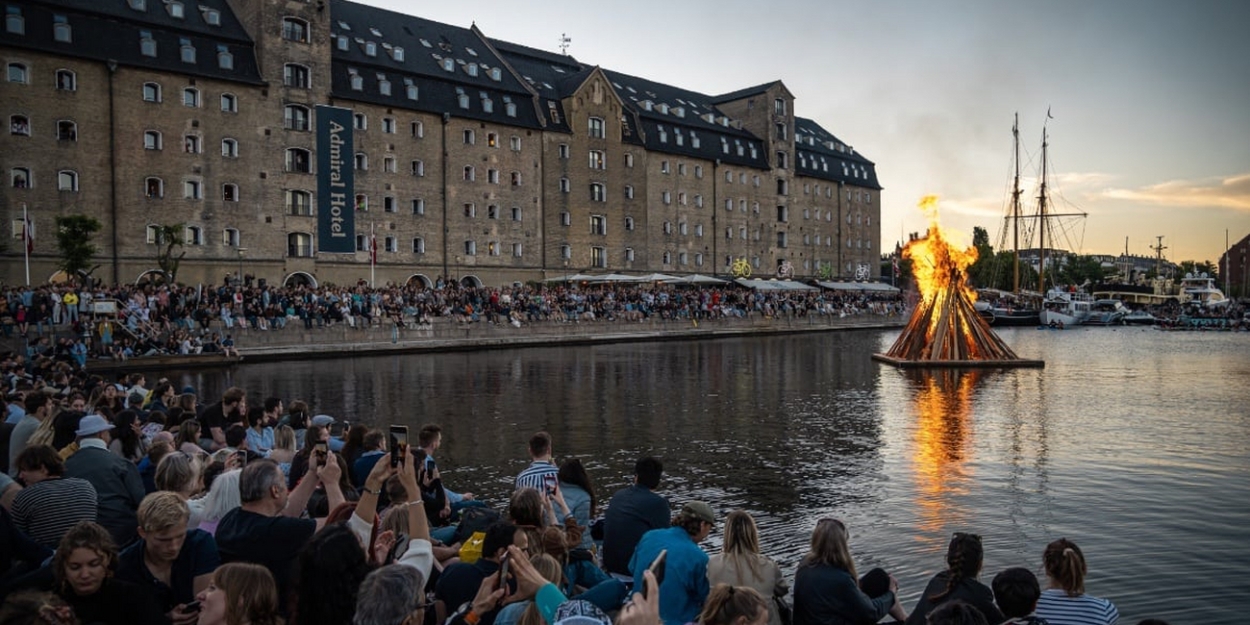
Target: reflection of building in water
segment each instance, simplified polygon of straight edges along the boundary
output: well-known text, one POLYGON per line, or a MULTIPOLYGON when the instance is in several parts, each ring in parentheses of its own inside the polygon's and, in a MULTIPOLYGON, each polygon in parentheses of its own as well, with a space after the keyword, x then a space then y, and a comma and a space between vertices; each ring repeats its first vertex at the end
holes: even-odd
POLYGON ((927 530, 935 530, 958 521, 959 511, 951 502, 952 495, 961 493, 967 479, 966 466, 972 436, 971 411, 974 391, 983 372, 975 370, 944 369, 940 370, 909 370, 908 374, 915 388, 915 407, 917 419, 914 461, 918 496, 919 526, 927 530))

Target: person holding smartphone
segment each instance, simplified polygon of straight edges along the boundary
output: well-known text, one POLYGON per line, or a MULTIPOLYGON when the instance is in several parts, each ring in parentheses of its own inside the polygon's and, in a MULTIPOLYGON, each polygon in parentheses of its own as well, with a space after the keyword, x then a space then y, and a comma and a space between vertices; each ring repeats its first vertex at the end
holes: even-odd
POLYGON ((647 531, 639 542, 628 567, 634 576, 634 588, 644 589, 644 573, 650 570, 659 583, 660 617, 665 625, 682 625, 696 620, 707 598, 710 588, 707 572, 709 556, 698 546, 716 526, 716 514, 709 504, 701 501, 690 501, 685 504, 670 528, 647 531))
POLYGON ((166 491, 157 491, 145 497, 138 509, 138 531, 140 539, 120 552, 117 567, 117 577, 148 588, 173 625, 188 625, 197 621, 198 613, 194 601, 194 596, 208 587, 213 572, 221 563, 214 538, 202 529, 188 529, 189 512, 185 502, 177 494, 166 491))

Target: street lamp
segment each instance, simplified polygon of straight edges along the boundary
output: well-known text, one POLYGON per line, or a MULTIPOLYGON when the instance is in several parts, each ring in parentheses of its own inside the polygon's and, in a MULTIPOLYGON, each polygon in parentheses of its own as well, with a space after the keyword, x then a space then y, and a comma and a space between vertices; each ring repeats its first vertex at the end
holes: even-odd
POLYGON ((239 270, 237 276, 237 282, 240 287, 242 286, 243 264, 243 258, 244 254, 247 250, 247 248, 240 247, 236 249, 238 255, 239 265, 239 270))

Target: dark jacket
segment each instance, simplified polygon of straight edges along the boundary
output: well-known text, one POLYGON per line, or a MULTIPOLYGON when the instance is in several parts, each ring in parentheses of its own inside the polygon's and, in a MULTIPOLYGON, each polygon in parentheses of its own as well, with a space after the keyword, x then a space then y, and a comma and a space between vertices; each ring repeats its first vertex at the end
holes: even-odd
POLYGON ((962 578, 951 591, 935 601, 930 598, 945 592, 949 578, 949 571, 943 571, 932 578, 918 602, 906 620, 906 625, 924 625, 930 612, 948 601, 959 600, 973 606, 980 611, 988 623, 1002 623, 1005 618, 995 604, 992 590, 975 579, 962 578))
POLYGON ((603 548, 604 567, 608 572, 623 575, 632 575, 628 565, 638 543, 644 534, 650 530, 670 527, 672 513, 669 503, 665 498, 640 485, 634 485, 620 490, 611 497, 605 516, 603 548))
POLYGON ((87 446, 81 448, 65 461, 65 477, 77 477, 90 482, 97 492, 97 522, 108 530, 119 547, 124 547, 137 537, 137 522, 136 511, 146 492, 136 465, 104 449, 87 446))
POLYGON ((872 625, 886 615, 895 602, 895 593, 888 592, 876 598, 870 598, 859 589, 857 582, 847 571, 828 564, 800 565, 796 573, 793 599, 794 625, 872 625))

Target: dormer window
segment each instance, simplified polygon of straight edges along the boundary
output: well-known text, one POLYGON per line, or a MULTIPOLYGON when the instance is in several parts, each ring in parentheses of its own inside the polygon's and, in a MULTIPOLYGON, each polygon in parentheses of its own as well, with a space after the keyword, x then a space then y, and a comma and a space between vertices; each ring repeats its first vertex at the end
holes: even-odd
POLYGON ((391 49, 391 54, 393 59, 397 62, 404 62, 404 48, 396 46, 391 49))
POLYGON ((465 70, 468 75, 474 77, 478 76, 478 65, 475 63, 467 63, 465 66, 465 70))
POLYGON ((369 41, 365 43, 364 50, 366 55, 372 57, 376 57, 377 53, 377 45, 374 41, 369 41))
POLYGON ((67 43, 72 43, 72 28, 68 22, 68 18, 64 15, 54 13, 53 20, 54 39, 58 42, 67 43))
POLYGON ((419 89, 418 87, 411 78, 404 78, 405 83, 406 97, 411 100, 418 100, 419 94, 419 89))
POLYGON ((337 49, 340 51, 349 51, 349 38, 343 35, 339 35, 335 37, 337 49))
POLYGON ((233 56, 229 51, 228 47, 224 44, 219 44, 217 54, 219 67, 220 69, 231 70, 234 68, 233 61, 233 56))
POLYGON ((170 16, 176 19, 183 19, 185 16, 185 11, 184 6, 181 2, 175 1, 165 3, 167 10, 170 16))
POLYGON ((25 35, 25 28, 24 17, 22 14, 21 7, 10 5, 6 7, 6 32, 13 34, 21 35, 25 35))
POLYGON ((483 111, 487 113, 493 113, 493 100, 488 97, 483 92, 481 102, 483 111))
POLYGON ((145 30, 141 30, 140 33, 141 54, 150 57, 157 57, 157 44, 150 31, 145 30))
POLYGON ((505 112, 508 117, 516 118, 517 114, 517 105, 512 102, 507 102, 505 105, 505 112))
POLYGON ((215 26, 221 26, 221 19, 220 12, 214 9, 202 8, 204 20, 208 25, 215 26))
POLYGON ((668 115, 669 110, 669 105, 665 103, 658 104, 658 111, 662 114, 668 115))
POLYGON ((357 71, 353 69, 349 69, 350 89, 357 91, 363 91, 363 77, 360 76, 357 71))
POLYGON ((189 38, 180 38, 180 57, 182 62, 192 64, 196 63, 196 51, 189 38))
POLYGON ((502 72, 500 68, 496 67, 490 69, 489 74, 490 78, 495 81, 501 81, 502 77, 502 72))
POLYGON ((377 75, 379 93, 388 96, 392 94, 391 83, 387 78, 385 74, 379 73, 377 75))

